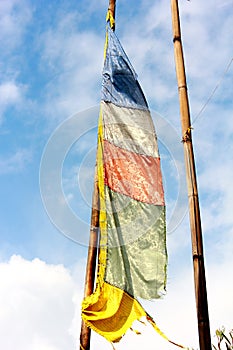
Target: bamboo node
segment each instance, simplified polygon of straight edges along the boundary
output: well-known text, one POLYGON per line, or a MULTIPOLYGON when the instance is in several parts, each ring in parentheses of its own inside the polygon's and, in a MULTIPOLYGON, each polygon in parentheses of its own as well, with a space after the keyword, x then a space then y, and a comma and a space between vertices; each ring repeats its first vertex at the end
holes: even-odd
POLYGON ((90 229, 90 231, 95 232, 99 231, 98 230, 98 226, 91 226, 90 229))
POLYGON ((193 259, 201 260, 203 257, 200 253, 193 253, 193 259))
POLYGON ((187 91, 187 85, 182 85, 178 86, 179 91, 181 89, 186 89, 187 91))
POLYGON ((177 41, 181 41, 181 36, 179 35, 175 35, 173 39, 173 43, 175 43, 177 41))

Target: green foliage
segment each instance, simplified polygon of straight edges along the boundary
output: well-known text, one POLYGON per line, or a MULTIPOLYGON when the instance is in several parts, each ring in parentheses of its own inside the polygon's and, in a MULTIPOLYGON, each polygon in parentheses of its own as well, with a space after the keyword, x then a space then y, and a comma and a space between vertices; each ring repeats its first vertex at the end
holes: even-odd
POLYGON ((223 327, 221 328, 216 330, 215 334, 217 338, 217 346, 213 345, 212 346, 214 350, 233 350, 233 330, 229 331, 229 333, 226 337, 225 331, 225 327, 223 327))

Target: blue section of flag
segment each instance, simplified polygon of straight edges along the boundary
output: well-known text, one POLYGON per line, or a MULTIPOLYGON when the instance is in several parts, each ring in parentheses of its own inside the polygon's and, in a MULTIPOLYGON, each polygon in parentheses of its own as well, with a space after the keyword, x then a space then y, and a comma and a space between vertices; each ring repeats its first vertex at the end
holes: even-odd
POLYGON ((148 110, 148 106, 145 98, 137 79, 137 76, 127 56, 118 39, 115 34, 109 26, 107 29, 108 43, 103 71, 102 94, 102 100, 109 102, 121 107, 134 108, 148 110))

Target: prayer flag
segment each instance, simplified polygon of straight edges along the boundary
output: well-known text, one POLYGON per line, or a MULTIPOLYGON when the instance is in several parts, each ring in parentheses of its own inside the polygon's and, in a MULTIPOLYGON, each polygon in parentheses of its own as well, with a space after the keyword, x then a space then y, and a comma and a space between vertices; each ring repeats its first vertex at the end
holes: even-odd
POLYGON ((159 333, 167 339, 157 328, 154 322, 140 304, 137 298, 151 299, 158 298, 164 293, 166 285, 167 254, 166 247, 165 210, 164 196, 160 163, 156 134, 146 99, 138 82, 136 73, 113 30, 109 24, 107 27, 101 101, 98 134, 97 169, 100 207, 99 212, 99 227, 100 235, 98 265, 96 289, 93 294, 85 298, 82 304, 82 316, 87 325, 111 342, 119 341, 134 322, 144 316, 148 319, 159 333))

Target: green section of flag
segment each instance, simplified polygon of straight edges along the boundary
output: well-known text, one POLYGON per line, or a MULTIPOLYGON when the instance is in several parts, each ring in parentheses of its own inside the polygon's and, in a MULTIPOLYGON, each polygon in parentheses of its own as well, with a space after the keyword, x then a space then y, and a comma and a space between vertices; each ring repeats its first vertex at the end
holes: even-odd
POLYGON ((105 275, 105 281, 125 291, 135 297, 139 297, 147 299, 159 298, 165 291, 167 259, 166 243, 165 224, 165 207, 147 204, 137 201, 118 193, 112 191, 107 187, 105 187, 107 219, 107 233, 108 237, 107 264, 105 275))

